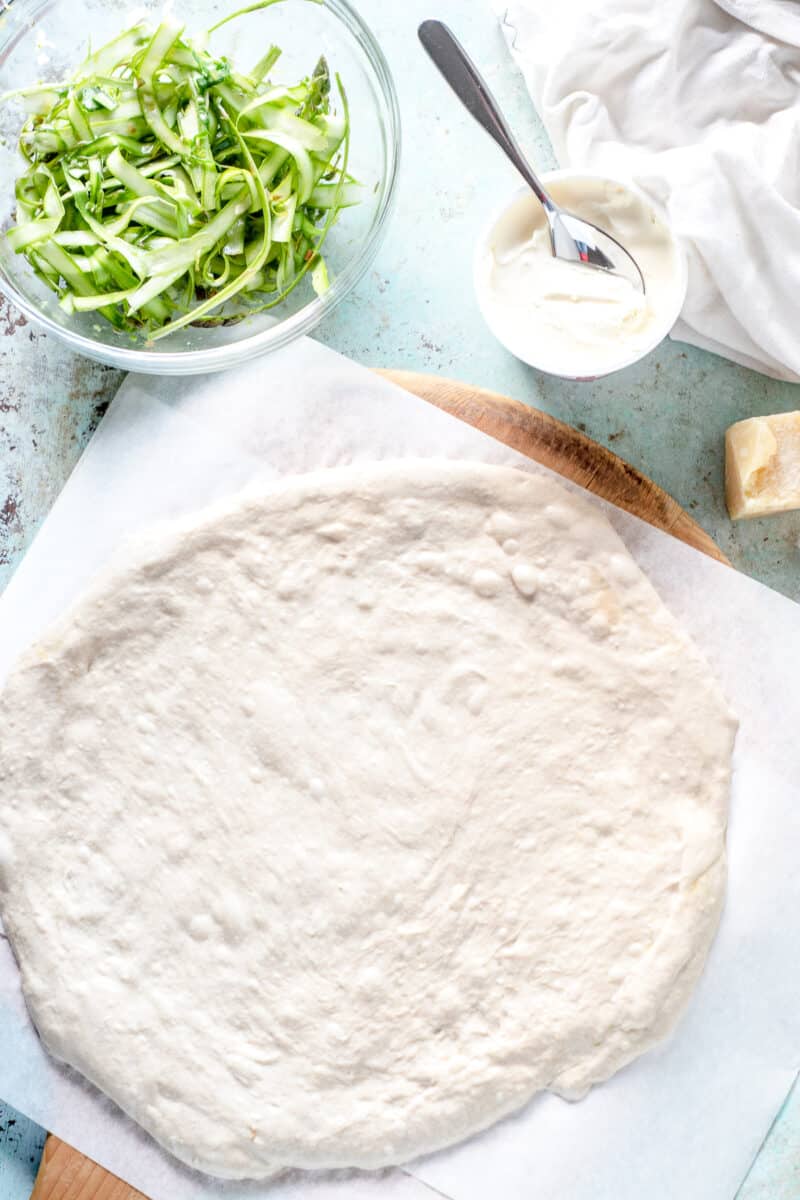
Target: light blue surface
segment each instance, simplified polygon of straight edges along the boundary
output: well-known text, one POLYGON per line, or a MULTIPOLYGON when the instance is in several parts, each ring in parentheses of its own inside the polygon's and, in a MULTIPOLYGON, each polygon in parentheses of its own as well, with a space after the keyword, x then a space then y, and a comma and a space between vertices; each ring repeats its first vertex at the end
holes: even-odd
MULTIPOLYGON (((387 241, 370 275, 354 295, 317 332, 323 342, 363 363, 437 372, 498 390, 535 404, 584 430, 642 469, 686 507, 727 552, 736 566, 794 597, 800 596, 800 513, 732 526, 725 513, 722 483, 722 436, 728 424, 747 415, 800 408, 800 391, 679 344, 666 343, 639 366, 594 384, 568 384, 541 376, 511 358, 494 341, 477 314, 471 288, 471 251, 478 231, 495 205, 517 186, 513 173, 487 138, 461 112, 417 46, 415 29, 422 18, 437 14, 454 26, 485 72, 524 144, 542 168, 553 164, 549 148, 520 79, 514 74, 487 0, 406 0, 400 5, 378 0, 360 0, 360 8, 381 38, 395 72, 404 120, 404 158, 397 208, 387 241)), ((0 375, 0 587, 6 581, 68 475, 116 387, 118 374, 75 357, 0 306, 0 375)), ((800 1087, 777 1118, 737 1200, 800 1200, 800 1087)), ((10 1127, 0 1107, 0 1200, 21 1200, 28 1195, 41 1143, 41 1131, 17 1115, 10 1127)))
POLYGON ((0 1101, 0 1199, 5 1200, 21 1200, 30 1193, 41 1156, 46 1133, 32 1122, 0 1101))

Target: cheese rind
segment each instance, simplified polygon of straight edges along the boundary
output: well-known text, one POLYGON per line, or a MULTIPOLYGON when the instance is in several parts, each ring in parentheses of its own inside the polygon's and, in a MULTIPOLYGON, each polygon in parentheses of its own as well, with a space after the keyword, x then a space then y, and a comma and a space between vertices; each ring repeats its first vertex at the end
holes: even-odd
POLYGON ((725 479, 727 508, 732 519, 756 517, 800 508, 800 412, 796 411, 742 420, 732 425, 726 432, 726 452, 725 479))

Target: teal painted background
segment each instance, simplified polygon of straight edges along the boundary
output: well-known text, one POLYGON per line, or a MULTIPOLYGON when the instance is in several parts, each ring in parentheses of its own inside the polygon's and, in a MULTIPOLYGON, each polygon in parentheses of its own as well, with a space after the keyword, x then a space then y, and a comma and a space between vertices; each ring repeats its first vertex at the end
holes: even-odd
MULTIPOLYGON (((381 38, 396 76, 404 121, 404 157, 396 210, 387 240, 374 267, 355 294, 316 332, 321 341, 362 363, 438 372, 513 395, 568 421, 629 460, 667 490, 703 525, 740 569, 795 598, 800 597, 800 513, 732 525, 725 512, 722 482, 724 429, 733 421, 753 414, 800 408, 798 386, 773 381, 692 348, 668 341, 638 366, 594 384, 570 384, 540 376, 509 356, 489 335, 472 300, 471 254, 476 235, 496 204, 518 184, 491 141, 461 112, 417 46, 415 28, 421 19, 435 14, 450 22, 476 58, 525 146, 540 167, 554 165, 547 139, 508 57, 487 0, 405 0, 402 5, 360 0, 359 6, 381 38)), ((7 581, 80 454, 119 383, 117 372, 75 357, 0 304, 0 588, 7 581)), ((777 1116, 737 1200, 800 1200, 800 1087, 777 1116)), ((42 1144, 42 1131, 0 1104, 0 1200, 23 1200, 29 1193, 42 1144)))

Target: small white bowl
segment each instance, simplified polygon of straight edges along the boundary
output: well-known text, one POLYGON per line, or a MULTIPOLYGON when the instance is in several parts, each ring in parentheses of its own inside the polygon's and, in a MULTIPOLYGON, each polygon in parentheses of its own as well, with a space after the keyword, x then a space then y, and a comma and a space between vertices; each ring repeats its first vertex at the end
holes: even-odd
MULTIPOLYGON (((626 180, 579 169, 561 169, 544 173, 541 178, 546 187, 568 179, 614 184, 639 197, 668 232, 673 253, 675 274, 670 286, 672 294, 670 303, 665 306, 652 330, 652 336, 632 349, 621 339, 619 359, 609 363, 607 359, 591 372, 579 371, 567 361, 555 368, 551 357, 541 353, 534 336, 522 343, 503 321, 502 316, 489 301, 486 262, 494 244, 496 231, 511 208, 526 196, 530 196, 534 204, 538 202, 527 187, 520 188, 495 211, 478 239, 473 260, 473 281, 479 309, 490 330, 502 345, 518 358, 543 373, 574 381, 591 381, 625 368, 641 360, 660 344, 674 326, 684 303, 688 279, 686 255, 675 236, 663 211, 635 185, 626 180)), ((572 205, 577 215, 581 215, 579 207, 572 205)))

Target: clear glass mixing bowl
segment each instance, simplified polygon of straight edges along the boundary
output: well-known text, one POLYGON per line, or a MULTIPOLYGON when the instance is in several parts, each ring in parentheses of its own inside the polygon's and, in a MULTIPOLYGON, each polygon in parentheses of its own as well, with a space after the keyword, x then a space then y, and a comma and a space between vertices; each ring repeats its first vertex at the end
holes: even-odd
MULTIPOLYGON (((343 211, 326 240, 325 255, 332 282, 328 293, 318 298, 306 279, 274 310, 229 325, 186 327, 148 346, 116 331, 94 313, 66 314, 53 294, 36 278, 22 255, 12 254, 0 232, 0 290, 25 314, 46 327, 76 351, 124 369, 147 373, 188 374, 219 370, 280 347, 312 329, 356 284, 375 257, 390 211, 399 162, 400 124, 396 93, 386 60, 373 35, 347 0, 286 0, 228 23, 213 35, 213 49, 246 66, 256 62, 270 44, 281 46, 282 54, 273 73, 275 79, 294 82, 311 72, 320 54, 325 54, 332 72, 338 70, 347 91, 352 125, 349 171, 364 185, 364 201, 343 211)), ((86 55, 89 38, 95 49, 143 16, 155 24, 170 10, 192 32, 201 32, 232 11, 247 5, 247 0, 137 0, 0 0, 0 93, 43 81, 65 78, 86 55)), ((18 103, 10 101, 0 106, 0 231, 8 228, 14 217, 14 179, 19 172, 18 136, 26 114, 18 103)))

